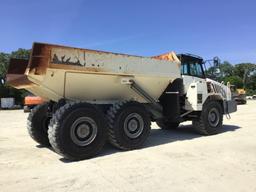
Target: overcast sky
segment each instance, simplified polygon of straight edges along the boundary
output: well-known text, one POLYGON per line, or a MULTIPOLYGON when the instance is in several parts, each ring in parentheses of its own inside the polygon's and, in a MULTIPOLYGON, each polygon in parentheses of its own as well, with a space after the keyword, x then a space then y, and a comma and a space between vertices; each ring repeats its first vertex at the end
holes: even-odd
POLYGON ((250 0, 216 0, 212 1, 208 0, 95 0, 44 0, 40 1, 32 0, 0 0, 0 51, 5 52, 10 52, 20 48, 31 48, 33 42, 44 42, 93 49, 125 53, 146 56, 158 55, 173 50, 178 53, 191 53, 199 55, 206 59, 209 59, 217 55, 223 60, 227 60, 233 63, 246 62, 256 62, 256 1, 250 0))

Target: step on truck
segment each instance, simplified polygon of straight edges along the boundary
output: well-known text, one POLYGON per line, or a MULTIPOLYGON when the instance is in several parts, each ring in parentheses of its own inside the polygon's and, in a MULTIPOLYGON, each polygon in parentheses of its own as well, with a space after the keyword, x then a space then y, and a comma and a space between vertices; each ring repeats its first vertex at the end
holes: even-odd
POLYGON ((231 94, 229 86, 206 78, 203 65, 203 59, 197 56, 186 54, 177 55, 173 52, 153 57, 146 57, 76 48, 34 42, 29 60, 11 59, 7 76, 7 83, 15 88, 27 90, 35 95, 42 97, 46 102, 33 108, 28 117, 27 128, 30 135, 35 141, 44 146, 50 146, 59 154, 68 159, 77 160, 93 157, 101 150, 107 140, 114 146, 123 150, 130 150, 140 148, 150 134, 151 122, 156 122, 161 129, 176 129, 182 121, 192 121, 194 129, 199 133, 205 135, 217 134, 221 130, 223 123, 223 115, 236 111, 236 103, 231 100, 231 94))

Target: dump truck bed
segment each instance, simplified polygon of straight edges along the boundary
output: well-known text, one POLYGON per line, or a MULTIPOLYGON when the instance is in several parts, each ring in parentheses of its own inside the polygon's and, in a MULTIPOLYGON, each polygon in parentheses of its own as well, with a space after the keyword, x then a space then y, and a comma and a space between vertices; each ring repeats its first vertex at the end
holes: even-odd
POLYGON ((170 82, 177 78, 180 78, 180 62, 173 52, 166 54, 170 57, 162 56, 152 58, 100 51, 76 48, 40 43, 34 43, 29 61, 12 59, 7 76, 7 82, 14 87, 27 89, 30 92, 47 100, 57 101, 62 98, 73 100, 84 100, 94 102, 107 102, 117 100, 122 100, 133 99, 142 102, 146 102, 143 98, 130 89, 130 87, 121 83, 124 78, 128 78, 133 80, 155 99, 158 99, 170 82))

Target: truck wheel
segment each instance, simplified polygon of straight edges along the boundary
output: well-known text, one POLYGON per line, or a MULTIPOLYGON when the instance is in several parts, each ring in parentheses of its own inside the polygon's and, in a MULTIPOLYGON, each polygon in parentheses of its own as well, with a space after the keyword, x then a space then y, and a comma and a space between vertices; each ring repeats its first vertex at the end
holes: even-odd
POLYGON ((43 104, 39 105, 38 105, 32 109, 28 117, 27 122, 27 128, 30 136, 38 143, 45 146, 50 146, 50 142, 49 144, 47 129, 48 131, 48 126, 50 119, 50 118, 47 113, 48 107, 48 103, 43 104))
POLYGON ((215 101, 208 101, 203 107, 203 109, 200 115, 198 120, 194 120, 192 121, 194 129, 199 133, 203 135, 210 135, 217 134, 222 127, 223 123, 223 113, 222 108, 219 102, 215 101))
POLYGON ((156 123, 160 128, 165 130, 174 129, 178 128, 179 124, 179 122, 172 122, 160 120, 158 121, 156 121, 156 123))
POLYGON ((107 136, 107 129, 106 122, 102 113, 93 104, 84 103, 78 102, 80 103, 68 103, 58 109, 54 114, 50 122, 49 127, 48 134, 50 143, 55 151, 66 158, 72 160, 77 160, 86 159, 94 156, 101 150, 105 143, 107 136))
POLYGON ((109 122, 109 142, 116 147, 120 149, 127 150, 135 149, 141 147, 149 135, 151 122, 148 112, 145 109, 143 105, 139 103, 134 101, 128 102, 122 102, 114 104, 108 111, 107 115, 109 122))

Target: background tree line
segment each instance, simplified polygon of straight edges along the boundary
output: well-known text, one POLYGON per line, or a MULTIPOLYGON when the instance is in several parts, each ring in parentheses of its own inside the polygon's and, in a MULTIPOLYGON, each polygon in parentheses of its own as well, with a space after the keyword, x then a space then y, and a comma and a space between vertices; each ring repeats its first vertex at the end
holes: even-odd
MULTIPOLYGON (((218 76, 217 80, 221 82, 222 81, 226 82, 225 83, 229 82, 234 85, 238 88, 245 88, 247 92, 247 95, 252 95, 256 94, 256 64, 248 63, 242 63, 233 65, 230 63, 226 61, 224 61, 220 66, 220 73, 218 76)), ((18 49, 18 50, 10 53, 6 53, 0 52, 0 79, 5 77, 5 75, 7 71, 10 58, 25 59, 29 59, 30 51, 31 50, 22 49, 18 49)), ((9 85, 4 85, 0 83, 0 98, 3 97, 14 97, 16 101, 17 104, 22 104, 23 102, 24 97, 28 93, 24 90, 18 90, 8 86, 9 85)))
POLYGON ((230 63, 226 61, 224 61, 220 66, 220 73, 217 79, 219 82, 224 81, 225 83, 229 82, 233 85, 234 85, 238 88, 243 88, 247 91, 247 95, 255 95, 256 93, 256 64, 250 63, 241 63, 233 65, 230 63))

